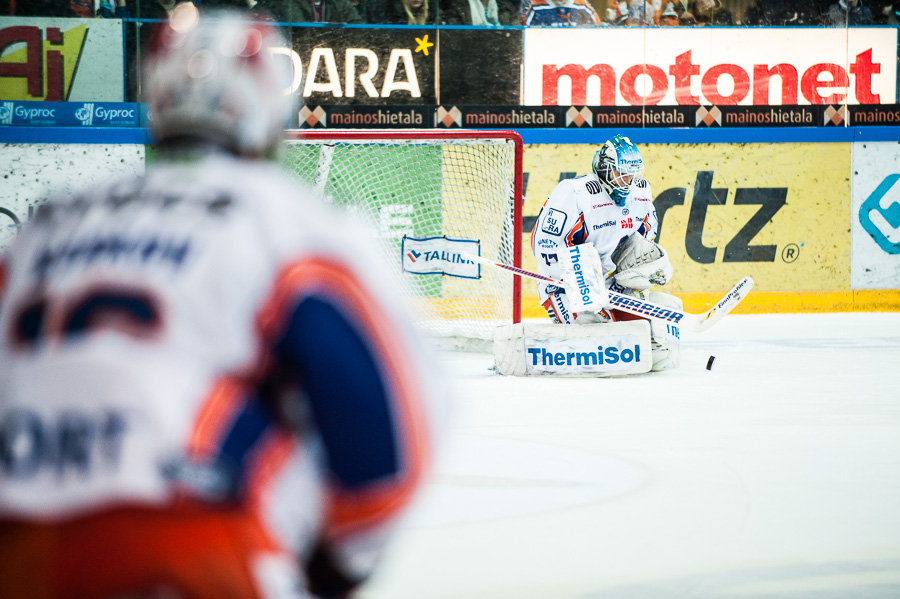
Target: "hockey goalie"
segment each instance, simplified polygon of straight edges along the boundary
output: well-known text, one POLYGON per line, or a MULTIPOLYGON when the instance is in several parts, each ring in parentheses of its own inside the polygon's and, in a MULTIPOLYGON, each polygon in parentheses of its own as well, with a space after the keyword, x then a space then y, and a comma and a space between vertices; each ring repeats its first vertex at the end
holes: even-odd
MULTIPOLYGON (((561 374, 617 373, 597 368, 586 349, 601 354, 600 360, 610 360, 610 350, 615 349, 616 365, 631 355, 632 366, 618 371, 623 373, 670 370, 679 367, 679 331, 677 327, 657 320, 650 321, 605 306, 606 289, 681 310, 682 300, 669 294, 648 290, 652 285, 665 285, 673 276, 673 268, 665 250, 654 241, 658 224, 649 183, 643 178, 644 166, 640 152, 629 138, 617 135, 605 143, 595 154, 592 162, 593 173, 561 181, 543 205, 532 232, 532 249, 537 261, 539 274, 564 282, 564 287, 543 282, 537 284, 540 302, 555 325, 587 325, 591 328, 531 333, 530 337, 546 337, 588 340, 570 350, 548 351, 554 366, 561 361, 565 367, 561 374), (649 330, 651 360, 644 354, 642 366, 636 363, 641 344, 619 343, 613 348, 608 337, 619 339, 618 334, 642 337, 649 330)), ((535 346, 525 351, 530 366, 540 366, 548 360, 535 346)))

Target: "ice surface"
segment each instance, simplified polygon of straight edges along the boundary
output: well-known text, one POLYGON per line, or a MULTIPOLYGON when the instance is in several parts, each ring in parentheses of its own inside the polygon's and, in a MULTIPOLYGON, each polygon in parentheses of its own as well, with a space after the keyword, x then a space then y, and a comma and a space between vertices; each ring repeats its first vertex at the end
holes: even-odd
POLYGON ((430 482, 403 526, 378 574, 358 595, 366 599, 575 599, 717 599, 730 598, 877 599, 900 598, 900 313, 729 316, 706 333, 683 334, 683 366, 677 371, 608 379, 512 378, 493 374, 488 355, 446 354, 442 358, 456 388, 449 437, 430 482), (704 369, 710 354, 717 357, 712 371, 704 369))

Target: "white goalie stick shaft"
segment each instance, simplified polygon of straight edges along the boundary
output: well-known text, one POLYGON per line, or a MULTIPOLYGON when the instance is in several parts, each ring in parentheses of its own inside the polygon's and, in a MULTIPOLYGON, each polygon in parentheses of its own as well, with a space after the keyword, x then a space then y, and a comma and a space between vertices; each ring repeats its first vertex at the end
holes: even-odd
MULTIPOLYGON (((648 318, 679 325, 698 332, 706 330, 731 311, 747 296, 754 284, 752 277, 746 276, 739 281, 730 291, 711 308, 702 314, 696 314, 674 310, 663 305, 610 291, 607 307, 613 308, 648 318)), ((510 272, 515 275, 546 282, 565 288, 564 284, 560 281, 472 254, 467 252, 461 252, 462 256, 475 262, 510 272)))

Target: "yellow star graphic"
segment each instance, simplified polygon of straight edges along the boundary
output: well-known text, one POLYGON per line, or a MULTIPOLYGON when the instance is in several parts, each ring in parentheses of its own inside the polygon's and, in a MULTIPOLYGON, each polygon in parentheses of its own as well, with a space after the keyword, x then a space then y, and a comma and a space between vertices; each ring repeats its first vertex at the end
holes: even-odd
POLYGON ((423 38, 414 38, 418 45, 415 50, 415 52, 422 51, 426 57, 429 55, 429 48, 435 45, 428 41, 428 34, 424 34, 423 38))

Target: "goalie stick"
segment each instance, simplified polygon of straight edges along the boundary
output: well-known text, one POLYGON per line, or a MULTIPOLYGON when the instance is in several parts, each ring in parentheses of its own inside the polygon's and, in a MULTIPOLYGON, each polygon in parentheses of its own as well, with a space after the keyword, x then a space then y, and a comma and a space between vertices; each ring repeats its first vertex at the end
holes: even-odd
MULTIPOLYGON (((708 329, 737 306, 745 298, 755 284, 750 276, 745 276, 721 299, 713 307, 701 314, 696 314, 678 311, 662 305, 621 294, 610 290, 607 307, 614 308, 644 317, 684 326, 693 331, 700 332, 708 329)), ((547 282, 565 288, 564 284, 560 281, 472 254, 467 252, 459 252, 462 256, 475 262, 507 271, 519 276, 547 282)))

